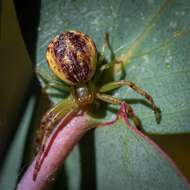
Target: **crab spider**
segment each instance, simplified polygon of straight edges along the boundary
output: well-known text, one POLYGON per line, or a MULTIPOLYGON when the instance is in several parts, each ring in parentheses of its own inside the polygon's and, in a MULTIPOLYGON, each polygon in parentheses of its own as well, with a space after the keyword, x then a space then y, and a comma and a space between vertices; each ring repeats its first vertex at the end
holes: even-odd
MULTIPOLYGON (((41 120, 40 131, 40 135, 37 142, 41 142, 41 146, 40 151, 36 160, 35 168, 33 176, 33 180, 35 180, 40 169, 42 162, 41 158, 45 149, 45 146, 47 139, 56 123, 62 119, 69 120, 72 116, 80 111, 89 107, 94 101, 96 99, 112 104, 120 105, 123 110, 123 106, 129 116, 133 118, 135 117, 133 110, 128 104, 123 102, 119 99, 106 94, 107 92, 123 86, 128 86, 135 91, 146 98, 151 104, 157 120, 159 119, 159 111, 152 98, 148 93, 129 80, 123 80, 110 82, 98 88, 97 83, 100 79, 102 72, 111 67, 119 61, 112 61, 111 63, 103 64, 103 55, 97 56, 96 46, 90 37, 83 33, 78 31, 68 31, 62 33, 54 38, 49 44, 47 49, 46 56, 47 62, 51 71, 64 83, 58 82, 51 82, 47 84, 47 87, 52 87, 64 91, 66 91, 71 94, 68 98, 61 101, 47 112, 41 120), (98 74, 94 77, 97 65, 99 70, 98 74)), ((112 121, 99 124, 102 125, 113 124, 116 121, 117 117, 112 121)), ((103 53, 106 46, 109 46, 106 39, 103 48, 103 53)), ((38 72, 36 72, 42 79, 44 75, 38 72)), ((136 126, 137 122, 135 122, 136 126)))

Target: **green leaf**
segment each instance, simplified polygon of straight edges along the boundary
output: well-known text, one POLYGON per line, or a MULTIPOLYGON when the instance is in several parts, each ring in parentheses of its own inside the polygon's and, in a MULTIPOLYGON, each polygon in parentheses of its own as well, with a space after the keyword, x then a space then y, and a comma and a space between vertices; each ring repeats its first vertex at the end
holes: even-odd
MULTIPOLYGON (((150 93, 153 97, 156 103, 162 112, 162 119, 160 124, 156 124, 154 116, 151 110, 142 97, 138 95, 127 87, 114 91, 114 95, 127 99, 131 104, 142 123, 144 130, 149 133, 164 134, 186 133, 190 131, 189 122, 189 112, 190 108, 189 97, 190 91, 188 86, 190 81, 189 62, 189 45, 190 43, 188 22, 190 17, 190 3, 188 0, 178 1, 167 0, 163 1, 123 1, 119 0, 115 1, 83 1, 79 0, 73 1, 63 1, 59 0, 55 2, 50 0, 43 0, 42 5, 37 48, 38 55, 37 58, 37 69, 42 71, 45 75, 49 76, 49 80, 53 81, 55 78, 48 68, 44 55, 48 44, 51 40, 51 38, 63 31, 71 29, 80 30, 92 36, 99 50, 101 49, 104 33, 108 32, 110 36, 110 43, 117 57, 125 62, 125 67, 126 77, 150 93)), ((118 80, 121 76, 118 68, 116 68, 114 74, 114 78, 118 80)), ((107 118, 113 117, 113 113, 107 112, 107 118)))
POLYGON ((83 187, 87 187, 90 189, 98 190, 107 189, 112 190, 119 189, 123 190, 127 189, 140 190, 138 189, 147 190, 179 190, 186 190, 190 189, 190 186, 177 168, 172 160, 150 139, 138 130, 135 128, 128 127, 123 121, 119 120, 114 126, 100 128, 95 130, 95 132, 87 135, 83 138, 78 147, 75 147, 74 151, 69 156, 64 166, 65 166, 67 173, 66 178, 62 176, 62 186, 67 183, 68 189, 76 190, 83 187))
POLYGON ((23 157, 23 152, 25 147, 25 143, 28 130, 32 119, 35 106, 36 102, 36 98, 35 96, 31 96, 27 104, 27 106, 24 114, 17 131, 15 136, 10 147, 4 163, 3 166, 1 173, 0 180, 0 189, 7 190, 11 190, 15 189, 16 184, 19 176, 22 171, 20 169, 23 157))
MULTIPOLYGON (((98 49, 101 50, 104 32, 108 32, 110 37, 110 43, 118 59, 124 61, 125 74, 124 78, 127 78, 143 88, 151 94, 162 112, 162 119, 160 125, 156 124, 154 116, 149 106, 143 101, 139 95, 125 87, 113 92, 113 95, 124 98, 131 104, 142 123, 144 130, 149 133, 160 134, 168 134, 185 133, 190 132, 189 121, 189 90, 188 85, 190 81, 189 64, 189 27, 188 23, 190 16, 189 12, 190 4, 189 0, 177 1, 156 1, 152 0, 144 1, 117 0, 101 1, 84 1, 80 0, 66 1, 60 1, 42 0, 41 9, 41 14, 37 46, 37 70, 41 71, 52 81, 57 80, 48 67, 44 56, 48 44, 54 36, 60 33, 71 29, 83 31, 93 37, 98 49)), ((95 136, 95 151, 96 157, 92 164, 96 164, 97 171, 93 171, 97 179, 97 186, 93 189, 132 189, 136 190, 143 189, 145 190, 154 189, 189 189, 183 178, 178 175, 178 173, 175 168, 161 152, 143 136, 123 126, 123 123, 118 122, 115 126, 97 130, 95 136)), ((66 163, 66 168, 68 181, 63 182, 68 183, 69 189, 78 189, 80 178, 79 172, 83 173, 83 168, 90 171, 93 169, 81 164, 75 149, 74 154, 71 154, 66 163), (73 166, 77 166, 77 175, 74 174, 76 168, 73 166)), ((113 76, 114 80, 124 79, 118 65, 114 70, 113 76)), ((102 120, 109 120, 116 114, 105 109, 106 113, 102 120)), ((53 102, 59 101, 59 98, 51 96, 52 92, 57 93, 50 90, 50 97, 53 102)), ((80 177, 84 181, 88 181, 89 175, 80 177)), ((109 59, 109 54, 107 53, 105 58, 109 59)), ((82 156, 81 161, 88 158, 82 156)))
POLYGON ((96 130, 96 139, 95 146, 97 162, 96 161, 97 173, 97 189, 108 189, 112 190, 120 188, 118 189, 149 190, 160 190, 158 189, 167 190, 171 189, 174 190, 179 190, 189 189, 190 187, 181 176, 180 172, 176 170, 176 168, 174 164, 157 145, 142 133, 135 128, 131 128, 127 127, 125 123, 119 120, 115 126, 102 128, 96 130))

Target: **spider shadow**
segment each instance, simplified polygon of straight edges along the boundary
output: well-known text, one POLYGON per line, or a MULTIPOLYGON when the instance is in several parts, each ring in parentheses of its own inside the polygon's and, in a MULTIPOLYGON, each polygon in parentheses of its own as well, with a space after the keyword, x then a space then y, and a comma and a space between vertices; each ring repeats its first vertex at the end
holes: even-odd
POLYGON ((82 138, 79 144, 79 149, 81 161, 80 164, 81 175, 81 179, 80 190, 84 190, 88 189, 95 190, 97 189, 96 180, 96 161, 95 142, 95 134, 94 130, 90 131, 85 135, 85 138, 82 138))
POLYGON ((50 179, 51 183, 49 183, 49 185, 48 190, 55 190, 53 189, 59 190, 63 190, 61 189, 67 190, 69 189, 68 180, 68 178, 66 168, 64 163, 63 166, 59 168, 57 172, 56 173, 56 178, 54 178, 54 177, 50 179))

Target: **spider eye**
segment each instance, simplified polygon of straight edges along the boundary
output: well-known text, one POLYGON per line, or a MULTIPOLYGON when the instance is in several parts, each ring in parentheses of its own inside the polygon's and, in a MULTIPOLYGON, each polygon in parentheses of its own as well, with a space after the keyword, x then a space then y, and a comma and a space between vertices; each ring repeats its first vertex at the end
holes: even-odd
POLYGON ((64 32, 62 33, 58 36, 53 39, 48 46, 46 56, 48 64, 50 68, 56 76, 68 84, 73 85, 89 81, 93 76, 95 72, 96 69, 97 55, 96 47, 94 43, 90 37, 81 32, 77 31, 67 31, 69 32, 64 32))

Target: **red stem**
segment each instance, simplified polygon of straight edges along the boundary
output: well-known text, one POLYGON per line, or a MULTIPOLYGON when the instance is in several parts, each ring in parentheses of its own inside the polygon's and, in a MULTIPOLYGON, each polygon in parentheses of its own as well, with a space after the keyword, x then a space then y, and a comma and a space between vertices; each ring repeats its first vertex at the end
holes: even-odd
MULTIPOLYGON (((45 188, 50 178, 57 170, 60 167, 67 156, 71 151, 73 147, 77 144, 81 137, 90 129, 91 129, 87 116, 83 115, 79 116, 76 116, 67 124, 62 129, 56 136, 47 155, 44 160, 37 177, 35 181, 33 179, 33 175, 36 158, 33 161, 23 176, 20 182, 18 183, 17 190, 41 190, 45 188)), ((57 127, 59 127, 64 124, 64 120, 61 120, 57 127)), ((52 138, 51 137, 55 134, 53 133, 51 134, 48 140, 48 144, 52 138)))

